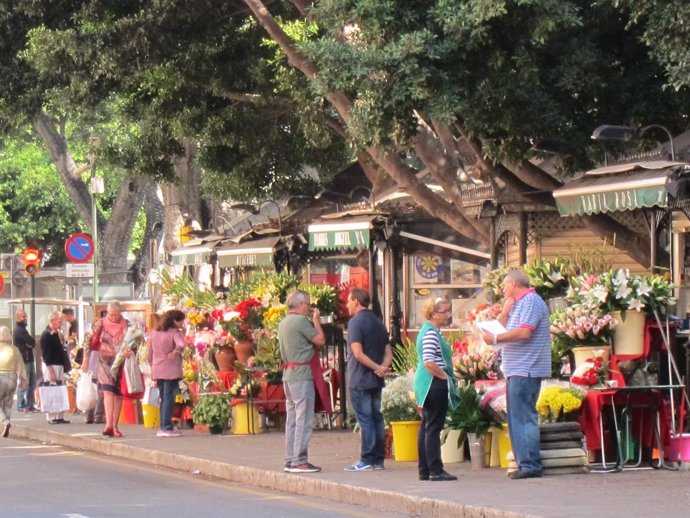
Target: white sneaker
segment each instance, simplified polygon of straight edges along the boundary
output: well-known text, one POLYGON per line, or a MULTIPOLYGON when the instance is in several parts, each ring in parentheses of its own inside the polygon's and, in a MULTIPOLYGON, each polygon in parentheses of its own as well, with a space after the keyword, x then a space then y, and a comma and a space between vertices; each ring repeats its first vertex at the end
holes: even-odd
POLYGON ((157 433, 157 437, 178 437, 182 434, 178 431, 172 430, 174 431, 159 430, 157 433))

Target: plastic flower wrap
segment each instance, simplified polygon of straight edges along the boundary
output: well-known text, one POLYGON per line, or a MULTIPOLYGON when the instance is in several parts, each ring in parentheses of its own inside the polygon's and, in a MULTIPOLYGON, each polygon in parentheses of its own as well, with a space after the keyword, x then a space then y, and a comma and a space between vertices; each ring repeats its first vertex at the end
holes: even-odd
POLYGON ((118 352, 111 367, 111 372, 114 378, 118 378, 119 374, 119 371, 125 360, 125 352, 130 351, 135 351, 140 345, 144 343, 144 331, 139 327, 133 326, 128 328, 119 351, 118 352))
POLYGON ((488 304, 480 304, 468 313, 467 318, 468 323, 472 324, 476 322, 495 320, 501 312, 501 304, 495 304, 492 305, 488 304))
POLYGON ((500 382, 494 386, 487 387, 480 400, 480 408, 491 416, 494 421, 501 423, 507 422, 507 409, 506 386, 506 382, 500 382))
POLYGON ((414 398, 414 374, 408 374, 388 380, 382 391, 381 402, 381 410, 385 423, 401 421, 406 421, 419 420, 420 416, 414 398))
POLYGON ((564 386, 555 384, 543 387, 540 393, 536 406, 536 408, 543 422, 558 422, 564 420, 566 414, 579 410, 583 399, 585 395, 583 391, 574 387, 564 386))
POLYGON ((467 382, 471 383, 477 380, 495 380, 499 378, 498 363, 499 365, 499 353, 490 345, 486 344, 478 338, 472 336, 468 336, 452 345, 454 354, 452 360, 453 365, 457 377, 467 382))
POLYGON ((593 357, 588 359, 581 365, 576 368, 571 376, 570 381, 578 385, 589 386, 600 385, 604 384, 608 376, 608 362, 604 360, 604 351, 594 351, 593 357))

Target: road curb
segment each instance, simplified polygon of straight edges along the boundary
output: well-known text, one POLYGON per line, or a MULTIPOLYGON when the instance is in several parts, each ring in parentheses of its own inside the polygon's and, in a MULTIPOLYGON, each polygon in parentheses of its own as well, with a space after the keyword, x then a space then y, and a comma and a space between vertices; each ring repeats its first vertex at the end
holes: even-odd
POLYGON ((295 494, 317 497, 348 504, 359 505, 373 509, 415 516, 446 518, 451 515, 460 518, 536 518, 532 515, 510 512, 494 508, 465 505, 439 500, 417 497, 345 484, 304 476, 249 467, 133 446, 119 442, 80 436, 68 435, 41 428, 37 428, 19 424, 12 424, 12 436, 49 444, 54 444, 77 450, 82 450, 146 464, 157 465, 180 471, 205 475, 228 481, 295 494))

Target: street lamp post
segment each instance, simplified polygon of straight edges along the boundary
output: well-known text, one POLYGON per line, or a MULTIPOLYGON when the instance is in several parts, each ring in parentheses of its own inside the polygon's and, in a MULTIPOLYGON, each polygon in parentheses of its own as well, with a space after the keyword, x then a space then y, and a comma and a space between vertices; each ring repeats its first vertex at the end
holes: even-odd
POLYGON ((99 302, 98 279, 98 262, 99 258, 98 231, 98 214, 96 202, 97 200, 97 196, 104 193, 104 178, 95 176, 95 162, 91 169, 90 187, 92 208, 92 227, 94 252, 93 257, 94 266, 93 289, 93 298, 94 302, 99 302))
POLYGON ((280 205, 275 200, 269 199, 270 200, 265 200, 259 203, 258 206, 248 203, 240 203, 231 205, 230 208, 236 210, 241 210, 249 213, 253 215, 258 215, 262 206, 268 203, 273 203, 277 210, 278 216, 279 230, 282 234, 282 219, 280 205))
POLYGON ((647 130, 655 128, 660 129, 667 134, 669 143, 671 156, 671 160, 675 162, 675 154, 673 138, 672 134, 665 126, 657 124, 650 124, 637 131, 631 127, 626 126, 608 125, 602 125, 596 128, 590 137, 594 140, 606 140, 628 142, 639 139, 647 130))

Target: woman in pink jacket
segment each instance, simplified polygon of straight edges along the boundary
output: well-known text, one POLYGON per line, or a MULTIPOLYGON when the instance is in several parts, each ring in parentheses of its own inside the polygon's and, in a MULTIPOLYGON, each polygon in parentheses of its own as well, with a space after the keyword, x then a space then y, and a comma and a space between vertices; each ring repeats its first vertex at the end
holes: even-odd
POLYGON ((174 437, 179 436, 180 432, 174 429, 172 419, 174 401, 179 389, 179 383, 182 378, 182 352, 185 346, 184 337, 182 331, 185 325, 186 314, 179 310, 170 310, 165 313, 160 322, 158 329, 151 334, 148 340, 149 344, 148 357, 151 368, 151 377, 155 382, 159 390, 160 398, 160 429, 157 434, 158 437, 174 437))

